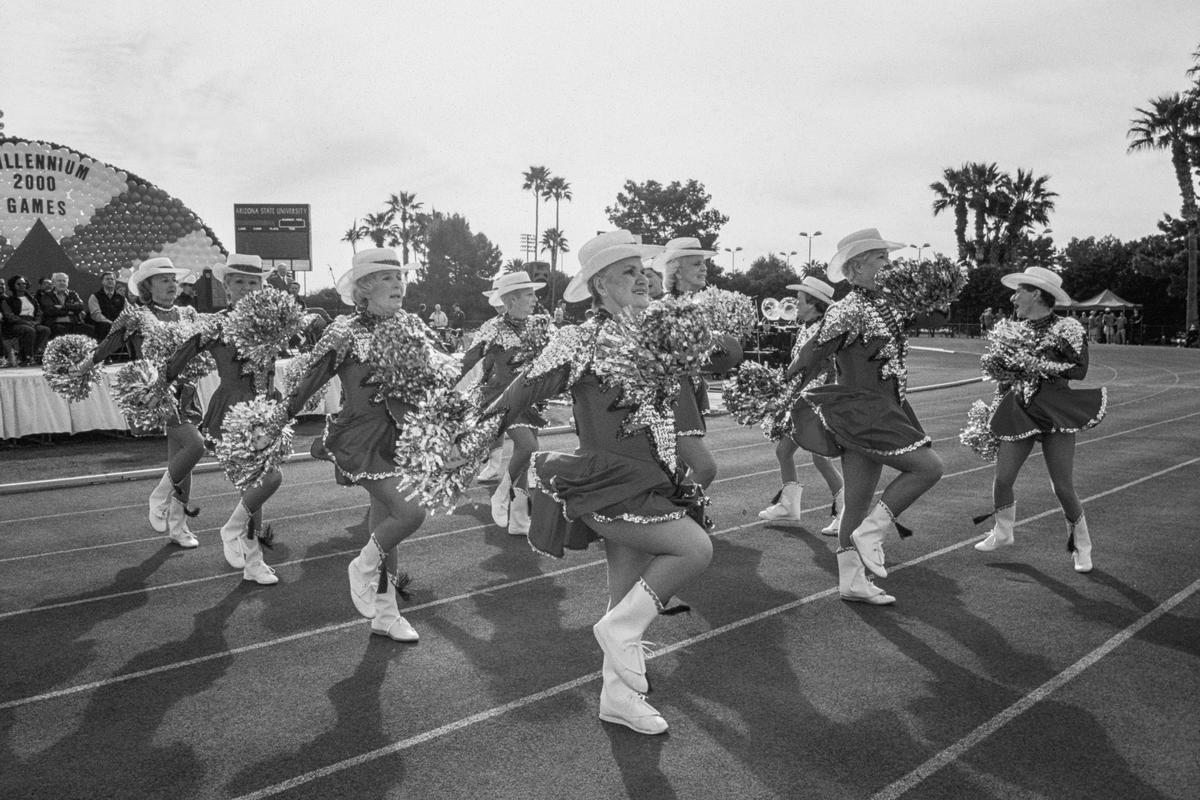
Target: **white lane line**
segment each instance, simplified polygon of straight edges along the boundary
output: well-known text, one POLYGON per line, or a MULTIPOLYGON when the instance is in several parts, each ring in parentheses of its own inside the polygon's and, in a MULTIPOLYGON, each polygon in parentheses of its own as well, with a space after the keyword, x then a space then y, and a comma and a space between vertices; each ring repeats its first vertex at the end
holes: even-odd
MULTIPOLYGON (((62 608, 206 582, 238 577, 234 572, 145 587, 54 604, 0 613, 0 621, 7 618, 62 608)), ((1171 423, 1200 415, 1200 411, 1178 417, 1148 424, 1102 436, 1090 437, 1076 444, 1082 446, 1126 435, 1145 429, 1171 423)), ((406 540, 402 544, 412 544, 486 528, 486 524, 414 537, 406 540)), ((296 565, 356 553, 357 549, 352 549, 281 562, 273 566, 277 568, 296 565)), ((714 484, 777 473, 776 468, 717 479, 714 484)), ((944 475, 942 480, 993 469, 993 464, 984 463, 978 466, 944 475)), ((324 510, 278 518, 291 519, 315 516, 331 512, 324 510)), ((46 554, 36 554, 32 556, 11 557, 0 562, 40 557, 46 554)), ((805 513, 824 509, 824 504, 801 511, 805 513)), ((336 509, 336 511, 367 507, 363 505, 336 509)), ((934 441, 957 440, 957 435, 934 441)), ((214 529, 199 530, 203 534, 214 529)), ((806 464, 800 468, 809 468, 812 464, 806 464)), ((1034 456, 1041 456, 1040 449, 1034 456)))
POLYGON ((918 767, 872 796, 871 800, 896 800, 931 776, 960 758, 969 750, 992 735, 1091 667, 1118 647, 1200 590, 1199 579, 1177 593, 1093 650, 1070 666, 987 721, 953 744, 922 763, 918 767))
MULTIPOLYGON (((235 800, 259 800, 417 746, 536 703, 574 689, 600 677, 600 672, 594 672, 390 744, 326 766, 297 775, 285 781, 240 796, 235 800)), ((893 800, 972 746, 1067 682, 1194 593, 1200 586, 1198 579, 1067 669, 1050 680, 960 742, 919 767, 910 776, 937 761, 944 754, 950 754, 896 794, 878 794, 870 800, 893 800), (965 745, 958 747, 990 725, 990 729, 965 745), (996 719, 1013 712, 996 725, 996 719)), ((827 597, 836 596, 837 588, 833 587, 781 605, 658 649, 650 658, 683 649, 827 597)), ((1083 499, 1088 502, 1107 496, 1200 461, 1198 457, 1083 499)), ((893 570, 900 570, 974 543, 984 537, 978 536, 896 566, 893 570)), ((1056 507, 1024 520, 1020 525, 1059 511, 1056 507)))

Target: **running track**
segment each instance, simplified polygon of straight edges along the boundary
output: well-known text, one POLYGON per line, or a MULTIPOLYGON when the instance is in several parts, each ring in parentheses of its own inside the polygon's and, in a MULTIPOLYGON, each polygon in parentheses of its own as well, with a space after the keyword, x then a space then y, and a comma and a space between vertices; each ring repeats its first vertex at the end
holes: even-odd
MULTIPOLYGON (((7 495, 0 506, 0 798, 621 798, 1194 798, 1199 794, 1200 552, 1196 538, 1200 471, 1200 364, 1194 351, 1096 347, 1089 384, 1109 386, 1109 418, 1079 439, 1075 478, 1096 540, 1096 571, 1085 577, 1071 571, 1062 519, 1036 452, 1018 481, 1018 547, 1001 554, 979 555, 970 516, 988 509, 991 469, 956 443, 965 408, 987 389, 971 385, 912 395, 915 407, 947 465, 944 480, 903 517, 918 535, 888 548, 896 606, 879 610, 838 601, 832 540, 814 534, 826 521, 828 496, 811 466, 802 467, 808 520, 803 527, 768 527, 755 518, 778 484, 771 444, 725 417, 712 420, 709 439, 721 469, 713 493, 717 532, 713 566, 683 597, 693 614, 658 620, 649 633, 662 647, 650 664, 655 702, 672 726, 665 737, 644 737, 595 719, 599 655, 589 628, 604 607, 602 554, 595 549, 555 562, 486 523, 485 490, 475 489, 455 515, 431 518, 399 551, 416 593, 405 613, 423 635, 416 647, 370 637, 345 596, 345 564, 364 540, 365 492, 334 487, 326 465, 302 461, 285 465, 285 487, 267 508, 281 540, 268 558, 283 579, 278 587, 253 587, 224 565, 216 533, 235 497, 215 472, 196 476, 199 550, 169 548, 144 523, 146 481, 7 495)), ((969 376, 978 362, 966 355, 924 353, 914 358, 914 385, 969 376)), ((546 437, 547 449, 572 447, 571 436, 546 437)))

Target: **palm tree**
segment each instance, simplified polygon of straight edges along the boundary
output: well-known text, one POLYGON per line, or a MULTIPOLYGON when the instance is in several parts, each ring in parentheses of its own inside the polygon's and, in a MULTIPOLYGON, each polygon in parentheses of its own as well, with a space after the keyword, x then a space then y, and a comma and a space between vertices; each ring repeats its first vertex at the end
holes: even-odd
POLYGON ((943 181, 932 183, 929 188, 937 195, 932 207, 934 216, 944 211, 953 209, 955 220, 955 232, 958 249, 959 259, 964 261, 968 256, 966 234, 968 215, 969 194, 966 180, 967 164, 957 169, 947 167, 943 172, 943 181))
POLYGON ((519 258, 513 258, 504 263, 502 270, 503 273, 509 273, 525 270, 525 262, 519 258))
POLYGON ((570 252, 567 239, 557 227, 550 228, 545 231, 541 240, 541 247, 551 250, 551 271, 556 270, 558 253, 565 253, 570 252))
POLYGON ((1182 216, 1187 226, 1187 271, 1186 324, 1189 328, 1199 322, 1197 311, 1197 215, 1196 190, 1192 177, 1192 165, 1188 150, 1189 145, 1200 129, 1200 101, 1176 93, 1152 99, 1148 108, 1135 108, 1139 116, 1132 120, 1127 136, 1129 140, 1128 152, 1151 150, 1169 150, 1182 201, 1182 216))
POLYGON ((570 202, 573 198, 570 183, 560 176, 553 176, 547 181, 542 193, 543 199, 549 200, 553 199, 555 203, 555 229, 561 230, 559 219, 559 211, 560 203, 564 200, 570 202))
POLYGON ((1044 227, 1049 225, 1049 214, 1054 210, 1057 193, 1047 189, 1048 175, 1034 177, 1032 172, 1018 168, 1016 179, 1007 174, 1002 175, 998 183, 997 240, 993 255, 993 263, 999 263, 1001 259, 1008 261, 1015 249, 1017 240, 1035 225, 1044 227))
POLYGON ((357 242, 366 238, 366 232, 364 227, 356 223, 349 228, 343 235, 341 240, 350 243, 352 247, 352 252, 357 252, 356 247, 357 242))
POLYGON ((975 246, 974 259, 976 263, 984 263, 986 254, 986 224, 990 202, 994 200, 993 196, 1000 174, 996 164, 992 163, 971 162, 965 165, 967 188, 971 207, 974 214, 974 226, 975 246))
POLYGON ((366 237, 370 238, 376 247, 384 248, 386 240, 395 235, 395 228, 391 211, 385 211, 367 214, 362 221, 366 237))
POLYGON ((386 208, 396 217, 400 220, 395 238, 402 251, 402 264, 409 264, 409 250, 417 234, 415 230, 416 217, 424 204, 416 200, 416 193, 401 192, 397 194, 391 194, 386 204, 386 208))
MULTIPOLYGON (((523 175, 524 181, 522 189, 531 191, 535 199, 535 227, 534 231, 535 247, 538 247, 539 227, 539 215, 541 195, 547 183, 551 178, 551 172, 544 166, 531 166, 523 175)), ((535 259, 540 253, 539 249, 535 254, 535 259)))

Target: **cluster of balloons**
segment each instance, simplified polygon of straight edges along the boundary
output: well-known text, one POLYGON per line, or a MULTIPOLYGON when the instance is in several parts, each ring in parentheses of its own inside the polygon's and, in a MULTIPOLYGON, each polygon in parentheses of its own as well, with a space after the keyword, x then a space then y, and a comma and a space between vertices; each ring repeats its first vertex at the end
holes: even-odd
POLYGON ((0 146, 0 152, 11 152, 13 165, 26 164, 26 154, 58 158, 60 165, 70 161, 76 165, 70 174, 60 167, 58 171, 46 169, 36 174, 45 190, 33 192, 45 200, 56 199, 56 209, 65 207, 66 214, 10 213, 7 207, 0 207, 0 265, 5 261, 39 218, 79 269, 93 273, 130 269, 148 258, 166 254, 180 267, 198 270, 224 260, 224 249, 197 215, 161 188, 140 178, 65 147, 49 143, 7 139, 0 146), (79 166, 87 169, 81 180, 79 166))

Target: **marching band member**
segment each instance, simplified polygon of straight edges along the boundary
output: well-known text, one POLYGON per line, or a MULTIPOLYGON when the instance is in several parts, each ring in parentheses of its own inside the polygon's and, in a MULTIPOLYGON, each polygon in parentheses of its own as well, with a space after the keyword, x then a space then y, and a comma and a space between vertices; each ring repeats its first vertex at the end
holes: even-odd
MULTIPOLYGON (((532 314, 537 300, 536 291, 545 287, 545 283, 532 281, 523 270, 499 276, 493 283, 493 296, 503 304, 505 312, 484 322, 463 358, 462 365, 463 376, 482 361, 482 374, 478 388, 480 408, 486 408, 504 391, 518 372, 539 354, 548 340, 551 327, 550 316, 532 314)), ((538 430, 548 424, 542 407, 528 409, 519 420, 508 426, 507 433, 513 444, 512 455, 490 502, 493 521, 512 535, 528 535, 530 522, 530 503, 526 481, 529 459, 538 446, 538 430)))
MULTIPOLYGON (((802 508, 802 486, 799 482, 794 459, 798 446, 793 437, 790 422, 791 415, 785 412, 770 427, 777 436, 776 455, 780 465, 782 488, 773 504, 757 514, 760 518, 770 521, 799 521, 802 508)), ((786 289, 797 292, 797 320, 803 325, 790 355, 794 359, 808 340, 817 333, 824 314, 833 301, 833 287, 815 276, 807 276, 798 284, 787 285, 786 289)), ((833 519, 820 533, 835 537, 838 533, 842 504, 842 475, 833 459, 814 453, 812 457, 813 465, 825 480, 833 497, 833 519)), ((826 382, 827 373, 808 382, 810 386, 826 382)))
MULTIPOLYGON (((1040 443, 1052 486, 1065 514, 1068 530, 1068 550, 1072 555, 1075 570, 1084 573, 1092 571, 1092 542, 1081 502, 1074 487, 1073 474, 1076 433, 1094 427, 1105 417, 1107 401, 1106 389, 1070 389, 1068 381, 1084 379, 1088 369, 1088 348, 1086 331, 1078 320, 1053 314, 1054 305, 1068 305, 1071 299, 1061 287, 1062 277, 1048 269, 1036 266, 1000 278, 1003 285, 1014 290, 1011 301, 1023 333, 1033 335, 1021 338, 1025 357, 1039 360, 1048 374, 1030 381, 1001 382, 1001 397, 988 425, 999 441, 993 490, 995 524, 986 538, 975 545, 975 549, 986 552, 1013 545, 1016 510, 1013 486, 1036 441, 1040 443)), ((1006 329, 1003 324, 994 329, 993 336, 1006 329)))
POLYGON ((630 384, 603 345, 608 334, 621 328, 619 320, 640 314, 650 303, 641 258, 655 251, 626 230, 600 234, 579 249, 580 268, 563 293, 568 303, 592 298, 596 313, 581 325, 561 327, 541 354, 487 411, 502 431, 538 401, 570 390, 580 445, 575 454, 535 452, 530 473, 535 485, 530 546, 560 558, 564 548, 585 549, 591 541, 603 538, 608 569, 609 610, 592 629, 604 653, 600 718, 649 735, 665 732, 668 724, 643 696, 649 690, 641 636, 674 595, 703 572, 711 558, 712 546, 706 530, 688 515, 697 511, 703 493, 683 481, 671 416, 637 401, 643 386, 630 384))
MULTIPOLYGON (((195 514, 187 506, 190 496, 192 469, 204 454, 204 443, 197 426, 203 416, 194 380, 182 379, 173 384, 171 390, 177 400, 175 413, 169 416, 165 424, 168 464, 158 484, 149 495, 148 516, 151 526, 160 533, 165 532, 171 541, 183 548, 195 548, 200 544, 187 525, 188 516, 195 514)), ((76 366, 78 371, 85 372, 123 348, 131 345, 139 357, 144 354, 144 340, 156 327, 170 325, 194 325, 200 317, 193 307, 175 305, 180 283, 191 271, 176 268, 168 257, 155 257, 143 261, 130 275, 129 284, 136 291, 141 303, 128 303, 113 322, 108 334, 91 356, 76 366)))
POLYGON ((882 543, 888 533, 911 534, 894 520, 942 477, 943 466, 907 400, 907 337, 894 306, 876 291, 876 274, 889 265, 888 253, 906 245, 884 240, 876 229, 866 229, 843 237, 826 273, 833 284, 848 280, 852 292, 829 308, 816 333, 805 343, 787 371, 789 377, 802 371, 805 384, 824 372, 823 361, 834 360, 837 378, 834 383, 803 389, 800 402, 812 409, 812 417, 795 417, 797 443, 806 450, 830 457, 841 456, 844 481, 844 499, 837 554, 840 596, 845 600, 881 605, 895 603, 895 598, 869 581, 863 567, 878 577, 887 577, 882 543), (871 502, 884 465, 901 473, 889 483, 872 510, 871 502))

